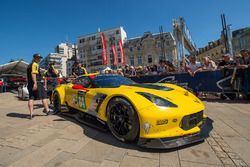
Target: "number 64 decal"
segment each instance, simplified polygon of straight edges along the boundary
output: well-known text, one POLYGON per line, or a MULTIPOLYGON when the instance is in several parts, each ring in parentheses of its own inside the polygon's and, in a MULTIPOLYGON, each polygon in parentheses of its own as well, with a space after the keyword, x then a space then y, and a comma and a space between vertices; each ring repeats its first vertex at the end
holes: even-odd
POLYGON ((77 99, 79 107, 83 109, 86 109, 86 99, 85 98, 86 92, 80 91, 78 91, 78 94, 77 99))

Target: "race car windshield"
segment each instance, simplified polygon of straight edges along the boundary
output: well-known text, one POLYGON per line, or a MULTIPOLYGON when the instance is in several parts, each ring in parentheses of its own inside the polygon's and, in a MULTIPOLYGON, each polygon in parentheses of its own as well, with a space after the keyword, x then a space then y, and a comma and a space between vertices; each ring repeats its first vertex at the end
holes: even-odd
POLYGON ((94 87, 99 88, 113 88, 118 87, 122 85, 132 85, 136 84, 136 83, 129 79, 121 76, 116 75, 112 75, 108 76, 109 75, 105 75, 103 76, 99 76, 95 77, 92 81, 94 87))

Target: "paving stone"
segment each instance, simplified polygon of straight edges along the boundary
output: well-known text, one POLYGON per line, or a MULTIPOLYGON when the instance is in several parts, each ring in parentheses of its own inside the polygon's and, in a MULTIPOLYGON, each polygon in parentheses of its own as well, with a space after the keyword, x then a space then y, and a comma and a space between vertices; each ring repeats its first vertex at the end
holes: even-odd
POLYGON ((234 165, 233 161, 229 158, 220 158, 220 159, 224 165, 234 165))
POLYGON ((211 137, 207 138, 206 140, 209 144, 209 145, 213 146, 217 146, 219 144, 211 137))
POLYGON ((128 155, 130 156, 134 156, 138 157, 147 158, 159 160, 159 153, 144 152, 137 150, 128 150, 128 155))
POLYGON ((25 156, 30 154, 39 148, 39 147, 32 146, 28 147, 27 148, 23 150, 5 146, 1 149, 0 150, 0 164, 3 164, 1 165, 6 166, 16 161, 25 156))
POLYGON ((120 165, 120 167, 159 167, 159 160, 146 158, 139 157, 135 157, 126 155, 125 156, 120 165))
POLYGON ((107 153, 110 151, 111 147, 109 145, 95 141, 90 141, 76 154, 76 158, 79 159, 90 161, 101 163, 104 159, 107 153))
POLYGON ((178 156, 178 152, 176 151, 172 152, 164 153, 160 153, 160 166, 163 167, 180 167, 179 157, 178 156))
POLYGON ((216 156, 219 158, 228 158, 228 154, 227 154, 223 151, 215 151, 216 156))
POLYGON ((228 153, 229 157, 232 159, 241 159, 241 157, 239 157, 239 155, 235 153, 228 153))
POLYGON ((231 152, 235 153, 239 156, 246 162, 249 167, 250 165, 250 157, 249 159, 250 151, 250 141, 247 140, 241 137, 224 137, 225 141, 230 145, 232 151, 231 152))
POLYGON ((72 160, 74 156, 73 155, 73 154, 65 152, 60 152, 62 153, 59 153, 56 157, 51 160, 46 164, 42 167, 57 167, 61 166, 64 162, 70 160, 71 158, 72 160))
POLYGON ((61 167, 98 167, 99 165, 98 163, 86 161, 84 160, 75 159, 71 159, 67 161, 62 163, 60 166, 61 167))
POLYGON ((221 167, 223 166, 215 165, 201 163, 189 162, 185 161, 181 161, 181 167, 221 167))
POLYGON ((31 154, 26 156, 11 164, 9 167, 26 167, 31 165, 32 163, 32 167, 40 167, 42 166, 55 157, 60 153, 63 151, 67 150, 72 144, 73 141, 60 139, 57 139, 53 141, 35 151, 31 154))
POLYGON ((219 119, 215 121, 214 121, 213 125, 215 129, 216 127, 216 131, 220 136, 224 137, 224 136, 228 137, 233 136, 240 136, 239 133, 226 124, 225 124, 224 120, 221 120, 219 119))
POLYGON ((42 130, 37 128, 32 130, 34 131, 23 134, 11 137, 9 137, 5 138, 5 143, 3 144, 11 147, 15 147, 18 148, 23 149, 41 140, 54 133, 56 131, 52 129, 46 129, 42 130))
POLYGON ((74 142, 74 143, 71 147, 66 150, 66 152, 73 153, 74 153, 74 154, 79 152, 84 146, 92 140, 93 139, 91 139, 86 136, 83 137, 79 140, 74 142))
POLYGON ((116 147, 112 147, 108 153, 106 154, 104 159, 108 160, 113 161, 119 162, 123 160, 121 159, 123 159, 125 154, 127 153, 127 149, 116 147))
POLYGON ((218 146, 212 146, 212 149, 216 152, 223 152, 223 151, 220 146, 216 145, 218 146))
POLYGON ((61 135, 57 133, 54 133, 41 140, 33 144, 35 146, 41 147, 56 139, 61 135))
POLYGON ((190 161, 198 163, 212 164, 217 165, 221 165, 221 163, 220 161, 214 153, 213 155, 213 151, 212 148, 208 145, 209 144, 204 142, 204 143, 199 144, 179 150, 180 161, 181 160, 186 161, 190 161))
POLYGON ((237 167, 247 167, 248 165, 242 160, 237 159, 233 159, 233 161, 237 167))
POLYGON ((61 134, 63 134, 59 137, 65 139, 77 140, 81 139, 84 135, 83 134, 84 129, 81 126, 77 125, 71 125, 73 124, 70 125, 63 129, 57 132, 61 134))
POLYGON ((0 164, 2 165, 6 165, 9 160, 6 159, 8 159, 13 156, 13 154, 17 153, 17 152, 21 150, 16 148, 4 146, 2 148, 1 146, 0 153, 0 164), (7 162, 5 161, 7 160, 7 162))
POLYGON ((102 161, 102 163, 100 165, 100 167, 119 167, 120 164, 117 162, 106 160, 102 161))
POLYGON ((23 131, 20 129, 14 128, 12 127, 7 126, 0 128, 1 136, 1 138, 4 138, 9 136, 13 134, 17 134, 16 135, 21 133, 23 131))

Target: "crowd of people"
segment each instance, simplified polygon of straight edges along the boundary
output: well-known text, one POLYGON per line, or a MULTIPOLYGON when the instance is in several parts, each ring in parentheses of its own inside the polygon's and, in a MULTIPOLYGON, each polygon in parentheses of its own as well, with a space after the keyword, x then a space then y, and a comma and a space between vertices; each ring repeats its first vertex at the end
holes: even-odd
POLYGON ((226 68, 236 67, 241 68, 242 68, 246 67, 241 65, 246 61, 243 61, 243 59, 247 59, 247 54, 249 57, 249 51, 247 50, 241 50, 241 57, 239 57, 233 58, 233 56, 229 54, 224 54, 219 62, 214 62, 211 58, 207 56, 202 58, 202 61, 197 61, 197 57, 192 55, 187 58, 183 59, 180 69, 178 70, 171 62, 163 60, 160 60, 159 64, 150 65, 144 66, 139 66, 135 67, 131 65, 126 64, 124 67, 120 67, 117 69, 112 69, 108 67, 101 72, 106 73, 119 74, 128 77, 132 77, 148 75, 160 75, 173 74, 179 72, 186 72, 190 74, 190 76, 194 77, 196 73, 203 71, 209 71, 220 70, 226 68))

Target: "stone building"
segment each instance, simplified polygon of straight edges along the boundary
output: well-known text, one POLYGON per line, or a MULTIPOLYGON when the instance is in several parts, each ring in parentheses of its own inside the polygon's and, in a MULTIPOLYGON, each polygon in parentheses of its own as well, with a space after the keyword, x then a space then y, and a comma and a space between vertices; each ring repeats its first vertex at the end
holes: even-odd
POLYGON ((133 66, 158 64, 160 60, 167 60, 173 63, 177 61, 176 52, 176 46, 175 41, 171 33, 168 32, 153 34, 150 32, 145 32, 143 36, 142 37, 132 38, 127 40, 124 45, 124 50, 126 59, 126 63, 133 66))
POLYGON ((221 39, 217 39, 219 40, 209 42, 205 47, 201 48, 200 47, 197 55, 199 61, 202 61, 202 58, 206 56, 211 57, 209 58, 216 62, 219 62, 224 54, 225 54, 225 47, 221 39))
POLYGON ((232 38, 233 49, 234 55, 240 54, 239 53, 239 51, 243 49, 247 49, 250 50, 250 27, 246 27, 248 28, 244 28, 236 30, 232 32, 233 40, 232 38))

